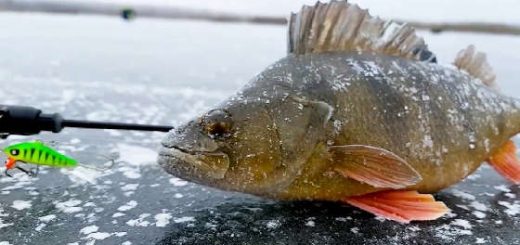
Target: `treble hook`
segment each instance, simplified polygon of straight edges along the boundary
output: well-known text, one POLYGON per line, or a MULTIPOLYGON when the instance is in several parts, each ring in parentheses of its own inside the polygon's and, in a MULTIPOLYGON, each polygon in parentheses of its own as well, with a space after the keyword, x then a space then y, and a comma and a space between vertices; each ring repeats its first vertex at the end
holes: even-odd
MULTIPOLYGON (((35 171, 34 168, 33 168, 29 170, 23 168, 19 166, 17 166, 13 167, 21 171, 31 177, 36 177, 38 175, 39 171, 39 166, 36 166, 35 171)), ((5 175, 9 177, 14 177, 8 171, 12 169, 6 168, 4 172, 5 175)))

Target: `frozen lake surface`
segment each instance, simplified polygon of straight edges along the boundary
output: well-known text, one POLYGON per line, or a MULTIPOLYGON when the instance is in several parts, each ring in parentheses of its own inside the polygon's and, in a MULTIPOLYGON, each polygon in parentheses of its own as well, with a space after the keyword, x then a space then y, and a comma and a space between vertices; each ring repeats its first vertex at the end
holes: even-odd
MULTIPOLYGON (((233 244, 419 244, 427 242, 431 244, 519 244, 520 188, 511 186, 486 165, 463 182, 438 194, 437 199, 444 201, 453 211, 437 221, 402 225, 379 219, 350 207, 332 203, 276 202, 240 194, 223 192, 182 181, 163 172, 155 162, 155 152, 164 134, 66 129, 62 134, 44 134, 37 137, 12 137, 2 142, 2 146, 22 140, 56 141, 59 149, 87 163, 101 164, 100 154, 118 151, 123 161, 110 171, 99 173, 79 170, 69 171, 45 168, 35 180, 19 173, 13 178, 0 178, 0 244, 233 244)), ((57 16, 0 13, 0 103, 32 105, 50 112, 59 112, 69 118, 165 124, 177 124, 194 116, 235 92, 258 72, 285 55, 285 27, 203 23, 178 21, 140 20, 128 23, 114 18, 57 16)), ((498 75, 498 82, 505 94, 519 96, 520 39, 514 37, 448 33, 439 35, 422 33, 441 62, 451 62, 457 51, 471 44, 486 52, 498 75)), ((366 1, 375 6, 377 1, 366 1)))

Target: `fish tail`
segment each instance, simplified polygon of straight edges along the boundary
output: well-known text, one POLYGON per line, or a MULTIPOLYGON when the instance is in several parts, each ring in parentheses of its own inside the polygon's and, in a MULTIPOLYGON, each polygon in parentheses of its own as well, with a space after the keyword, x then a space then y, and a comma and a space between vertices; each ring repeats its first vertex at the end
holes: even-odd
POLYGON ((516 147, 513 141, 509 140, 496 152, 488 159, 488 163, 501 175, 505 178, 512 182, 516 184, 520 184, 520 161, 516 154, 516 147))

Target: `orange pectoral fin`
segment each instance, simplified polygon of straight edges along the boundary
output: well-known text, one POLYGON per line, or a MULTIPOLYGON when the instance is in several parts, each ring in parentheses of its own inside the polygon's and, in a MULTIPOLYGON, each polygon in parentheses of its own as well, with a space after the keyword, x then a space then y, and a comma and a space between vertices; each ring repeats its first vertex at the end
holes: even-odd
POLYGON ((516 154, 516 148, 513 141, 509 140, 495 153, 488 159, 488 163, 500 174, 507 179, 511 181, 516 184, 520 184, 520 162, 516 154))
POLYGON ((449 210, 443 202, 435 201, 432 195, 428 194, 421 194, 416 191, 383 191, 364 195, 344 198, 343 201, 351 205, 376 215, 392 220, 403 223, 408 223, 415 220, 425 221, 426 220, 434 220, 442 216, 449 211, 449 210))
POLYGON ((387 150, 376 147, 364 145, 345 145, 343 146, 333 146, 329 148, 333 155, 333 159, 335 163, 335 170, 347 178, 351 178, 378 188, 382 188, 401 189, 418 183, 422 178, 420 174, 402 158, 387 150))
POLYGON ((7 170, 13 169, 15 167, 16 161, 15 159, 11 158, 7 158, 6 163, 5 161, 5 166, 7 170))

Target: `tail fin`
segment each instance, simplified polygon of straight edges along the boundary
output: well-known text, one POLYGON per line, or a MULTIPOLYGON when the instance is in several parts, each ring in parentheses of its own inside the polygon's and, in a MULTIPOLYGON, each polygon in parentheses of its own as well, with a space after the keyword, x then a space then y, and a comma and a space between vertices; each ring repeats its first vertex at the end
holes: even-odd
POLYGON ((516 184, 520 184, 520 162, 516 154, 516 148, 512 140, 510 140, 505 144, 495 153, 487 160, 493 168, 500 174, 507 179, 516 184))

